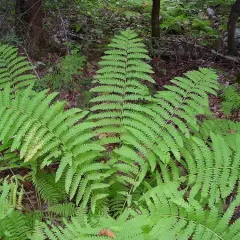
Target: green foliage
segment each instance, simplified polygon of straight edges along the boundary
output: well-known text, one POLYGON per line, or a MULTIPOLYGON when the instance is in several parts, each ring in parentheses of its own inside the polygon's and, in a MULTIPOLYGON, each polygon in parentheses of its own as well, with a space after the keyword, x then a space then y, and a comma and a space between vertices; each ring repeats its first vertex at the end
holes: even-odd
POLYGON ((22 166, 23 167, 25 166, 26 168, 26 164, 20 161, 20 159, 17 153, 12 151, 11 152, 10 145, 11 147, 10 143, 4 143, 6 144, 1 144, 0 149, 0 170, 2 171, 6 170, 10 168, 18 168, 22 166))
POLYGON ((50 232, 48 226, 44 224, 40 227, 44 233, 45 239, 60 239, 72 240, 76 238, 86 239, 107 239, 103 237, 99 237, 99 233, 107 229, 119 240, 128 239, 148 239, 153 240, 176 239, 192 239, 197 240, 204 239, 238 239, 240 235, 239 229, 240 223, 238 219, 229 229, 228 224, 235 209, 239 204, 239 198, 232 202, 225 213, 222 213, 223 208, 217 208, 215 205, 210 208, 204 207, 206 204, 200 204, 197 200, 189 198, 187 200, 183 198, 184 194, 178 190, 178 184, 172 182, 154 188, 147 192, 142 198, 140 204, 145 206, 145 208, 139 206, 141 214, 131 209, 125 210, 116 220, 108 215, 96 215, 92 217, 81 212, 77 216, 72 218, 70 222, 65 221, 65 228, 59 227, 51 226, 52 230, 50 232))
POLYGON ((50 72, 44 76, 45 77, 36 83, 35 89, 44 89, 47 87, 53 90, 58 90, 65 89, 69 90, 74 84, 78 87, 80 86, 81 82, 81 77, 83 70, 83 69, 85 62, 85 58, 79 54, 79 48, 75 47, 72 51, 61 60, 54 68, 50 68, 52 72, 50 72))
POLYGON ((223 90, 222 99, 223 97, 222 107, 225 113, 228 115, 233 111, 238 111, 240 108, 240 91, 238 87, 238 84, 234 84, 234 85, 224 88, 223 90))
POLYGON ((13 208, 9 208, 9 198, 11 187, 12 186, 8 184, 7 181, 4 181, 1 185, 1 195, 0 200, 1 204, 0 215, 0 219, 3 219, 11 213, 12 209, 13 208))
MULTIPOLYGON (((208 98, 206 92, 215 93, 216 86, 216 74, 208 69, 203 69, 187 73, 185 78, 177 78, 172 81, 172 86, 166 86, 166 91, 162 91, 157 93, 154 98, 150 97, 148 89, 143 83, 142 80, 152 83, 153 79, 146 74, 151 72, 150 67, 140 59, 148 58, 142 44, 140 39, 137 39, 135 34, 130 31, 126 31, 121 35, 117 36, 109 46, 111 50, 106 51, 107 55, 103 57, 103 61, 99 63, 102 67, 98 72, 97 78, 100 85, 95 87, 91 90, 100 94, 90 101, 95 104, 91 109, 93 113, 89 118, 95 122, 97 133, 101 135, 100 143, 104 145, 111 144, 119 145, 114 149, 109 162, 118 171, 125 175, 118 179, 121 183, 129 185, 137 188, 146 174, 148 170, 154 171, 158 164, 167 164, 171 159, 172 153, 176 159, 180 160, 180 150, 183 146, 183 136, 189 137, 190 133, 189 129, 198 129, 197 122, 195 116, 206 113, 205 109, 208 105, 208 98), (174 127, 177 126, 178 130, 174 127)), ((126 191, 123 195, 128 196, 126 191)))
POLYGON ((32 69, 30 64, 27 60, 26 62, 26 57, 21 56, 17 56, 18 52, 16 48, 1 43, 0 48, 0 89, 2 89, 8 85, 10 85, 10 88, 15 92, 20 88, 25 88, 30 85, 33 85, 33 83, 36 79, 35 75, 29 74, 28 75, 28 71, 32 69))
POLYGON ((33 181, 36 188, 36 189, 43 200, 49 204, 47 205, 54 205, 59 203, 65 201, 67 197, 64 186, 64 179, 60 179, 56 184, 55 181, 55 177, 53 174, 49 174, 41 172, 35 175, 33 181))
POLYGON ((143 197, 150 212, 151 230, 149 234, 151 238, 147 239, 191 239, 198 240, 202 239, 206 240, 219 239, 238 239, 240 235, 239 228, 240 223, 238 219, 229 229, 228 225, 234 211, 239 204, 239 198, 234 201, 228 208, 226 212, 223 215, 221 207, 211 206, 210 208, 206 207, 206 204, 200 204, 197 200, 190 197, 186 200, 183 196, 183 191, 178 191, 179 185, 172 182, 168 184, 154 188, 144 195, 143 197))
POLYGON ((238 147, 238 139, 240 131, 240 123, 238 122, 234 122, 230 120, 222 119, 210 119, 204 121, 201 126, 198 133, 196 135, 206 141, 210 136, 211 132, 212 132, 216 135, 221 135, 222 139, 223 137, 225 142, 226 141, 229 147, 235 151, 237 151, 238 147))
MULTIPOLYGON (((86 205, 90 194, 95 189, 107 188, 108 184, 101 183, 101 181, 111 173, 105 173, 109 168, 106 164, 98 163, 91 164, 104 148, 96 143, 89 142, 96 134, 91 131, 95 124, 88 122, 78 124, 89 112, 78 109, 72 109, 64 111, 65 102, 57 102, 53 103, 53 99, 56 97, 57 93, 46 95, 48 91, 43 91, 37 94, 33 94, 32 88, 26 88, 11 95, 12 89, 7 85, 0 93, 1 104, 0 107, 0 130, 1 128, 0 140, 4 144, 8 144, 12 152, 19 151, 20 160, 32 166, 34 171, 60 160, 60 164, 56 174, 56 182, 60 179, 63 174, 66 174, 65 181, 65 191, 69 194, 71 199, 78 193, 76 200, 77 204, 83 199, 86 205), (89 187, 89 193, 85 196, 83 189, 78 190, 80 181, 85 187, 89 187), (89 173, 88 179, 84 174, 89 173), (90 187, 93 181, 92 190, 90 187), (98 171, 102 171, 101 175, 98 171)), ((15 55, 16 49, 13 50, 14 54, 12 58, 15 59, 15 55)), ((24 68, 19 70, 23 71, 24 68)))
MULTIPOLYGON (((209 206, 213 207, 217 204, 228 197, 233 191, 235 187, 239 180, 240 174, 240 153, 239 149, 234 150, 229 147, 227 141, 220 135, 215 135, 211 132, 211 141, 207 144, 202 140, 198 138, 194 137, 182 151, 183 156, 184 160, 183 159, 182 163, 188 170, 188 186, 192 186, 191 189, 192 190, 189 196, 193 199, 196 195, 199 199, 199 201, 204 202, 208 201, 209 206)), ((235 140, 237 146, 240 142, 239 135, 235 140)))
MULTIPOLYGON (((108 215, 99 215, 94 217, 94 219, 90 216, 82 213, 82 212, 75 217, 71 219, 72 223, 65 222, 65 228, 60 228, 53 226, 51 232, 46 225, 43 225, 44 235, 47 239, 72 240, 77 238, 82 239, 92 239, 90 240, 99 239, 108 239, 105 237, 99 237, 98 235, 102 229, 109 229, 116 236, 118 240, 132 239, 133 240, 144 240, 147 235, 144 234, 144 228, 150 220, 147 219, 147 215, 138 216, 134 211, 128 210, 119 216, 117 220, 108 215)), ((35 240, 35 238, 31 239, 35 240)))
MULTIPOLYGON (((37 93, 32 88, 32 82, 19 87, 13 76, 4 81, 0 93, 0 121, 1 161, 12 162, 14 167, 23 166, 31 169, 32 180, 38 194, 44 202, 45 212, 41 215, 37 210, 30 214, 25 214, 15 208, 22 209, 21 199, 24 193, 19 183, 14 179, 12 187, 5 181, 2 185, 0 200, 0 236, 6 239, 55 239, 87 239, 105 239, 111 235, 121 240, 130 239, 147 240, 184 239, 227 239, 237 240, 240 236, 240 221, 233 218, 236 208, 239 204, 240 152, 238 147, 240 143, 239 124, 228 121, 208 120, 201 122, 198 118, 199 114, 210 116, 208 94, 215 94, 218 89, 217 76, 214 70, 204 68, 188 72, 182 77, 175 77, 164 89, 151 96, 148 85, 154 83, 151 67, 144 61, 149 58, 144 45, 134 32, 129 29, 120 33, 113 39, 103 57, 91 92, 95 95, 91 101, 92 107, 87 111, 75 108, 64 111, 65 102, 55 101, 56 93, 49 94, 47 90, 37 93), (232 199, 231 204, 227 204, 228 198, 232 199), (60 216, 66 218, 61 221, 60 216)), ((1 53, 0 58, 4 70, 1 79, 13 72, 5 55, 1 53)), ((4 46, 13 52, 12 61, 18 59, 15 48, 4 46)), ((24 78, 24 67, 19 66, 19 70, 24 78)))
POLYGON ((12 29, 8 31, 4 34, 1 34, 0 39, 0 41, 3 45, 3 43, 11 45, 20 46, 22 45, 22 40, 18 37, 13 29, 12 29))
POLYGON ((17 189, 17 185, 13 184, 8 184, 6 180, 4 180, 4 181, 0 188, 0 201, 1 205, 0 210, 0 237, 7 240, 13 239, 14 240, 20 240, 27 239, 27 235, 30 231, 31 229, 27 217, 19 211, 18 210, 14 210, 15 205, 17 205, 16 200, 17 189))
POLYGON ((196 37, 207 37, 208 41, 203 41, 200 43, 204 44, 209 43, 209 39, 218 39, 220 34, 218 30, 213 28, 213 24, 208 18, 205 12, 209 5, 205 4, 204 1, 173 1, 165 0, 161 2, 161 28, 168 33, 184 33, 192 35, 196 37), (202 8, 204 10, 198 10, 202 8))

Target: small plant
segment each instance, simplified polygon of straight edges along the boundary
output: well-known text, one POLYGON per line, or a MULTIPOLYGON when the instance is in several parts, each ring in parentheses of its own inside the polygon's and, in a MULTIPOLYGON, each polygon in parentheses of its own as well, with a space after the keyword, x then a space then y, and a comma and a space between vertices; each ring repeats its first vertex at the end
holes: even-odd
POLYGON ((36 89, 40 89, 40 90, 45 88, 48 87, 53 90, 57 90, 59 91, 62 89, 68 90, 72 88, 73 84, 79 87, 81 83, 81 76, 83 72, 83 68, 85 64, 85 57, 80 55, 79 52, 79 47, 75 47, 71 50, 69 54, 64 57, 54 68, 50 68, 51 71, 47 74, 40 81, 36 87, 36 89))
POLYGON ((223 89, 222 99, 223 97, 222 107, 224 111, 227 115, 229 115, 234 111, 238 111, 240 108, 240 90, 238 86, 238 84, 234 84, 230 86, 223 89))
POLYGON ((8 31, 4 34, 3 35, 0 31, 1 36, 0 37, 0 42, 3 43, 11 45, 20 46, 21 46, 23 42, 22 41, 16 34, 14 30, 13 29, 8 31))

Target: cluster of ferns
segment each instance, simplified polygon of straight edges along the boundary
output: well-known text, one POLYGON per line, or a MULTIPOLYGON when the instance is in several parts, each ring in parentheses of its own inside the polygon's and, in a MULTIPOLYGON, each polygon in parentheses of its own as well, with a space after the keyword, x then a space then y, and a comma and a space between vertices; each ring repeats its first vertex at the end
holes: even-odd
POLYGON ((133 31, 127 29, 113 38, 99 64, 99 69, 91 91, 93 94, 88 111, 77 108, 65 110, 65 102, 58 100, 57 93, 50 93, 48 89, 38 92, 34 90, 34 83, 38 79, 31 73, 31 66, 23 56, 18 56, 17 48, 6 45, 0 45, 0 168, 3 177, 0 186, 0 238, 8 240, 99 240, 103 239, 132 240, 240 240, 240 220, 235 217, 236 208, 240 205, 240 123, 227 120, 215 119, 209 109, 209 95, 218 93, 218 76, 214 70, 205 68, 188 72, 182 77, 175 77, 163 90, 151 95, 148 86, 155 83, 152 77, 153 71, 147 63, 148 56, 144 44, 133 31), (38 204, 29 198, 29 192, 34 192, 38 204))

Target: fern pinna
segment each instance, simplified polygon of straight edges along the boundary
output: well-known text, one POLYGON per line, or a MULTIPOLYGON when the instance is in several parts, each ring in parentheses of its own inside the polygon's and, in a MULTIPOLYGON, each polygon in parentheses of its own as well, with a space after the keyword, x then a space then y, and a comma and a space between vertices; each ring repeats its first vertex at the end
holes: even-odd
POLYGON ((127 239, 150 240, 181 239, 185 240, 240 239, 240 221, 235 219, 235 210, 239 205, 240 152, 238 148, 240 139, 238 123, 211 119, 211 114, 208 108, 208 94, 217 94, 218 85, 216 73, 210 69, 201 69, 188 72, 184 76, 173 79, 165 89, 151 96, 147 84, 154 84, 151 67, 144 61, 148 58, 143 42, 130 29, 122 32, 113 39, 103 57, 92 91, 96 96, 91 100, 92 106, 88 112, 77 108, 64 110, 65 102, 56 101, 57 94, 44 91, 37 93, 32 88, 32 83, 25 82, 29 73, 21 59, 15 60, 17 66, 10 64, 6 57, 11 55, 11 59, 17 58, 16 49, 1 44, 0 91, 0 158, 2 170, 7 169, 6 163, 15 168, 26 167, 31 170, 29 175, 37 192, 46 207, 44 213, 25 214, 16 205, 12 206, 11 195, 6 182, 2 183, 0 200, 3 204, 0 213, 0 236, 5 239, 55 239, 100 239, 115 238, 120 240, 127 239), (200 113, 210 119, 201 121, 197 118, 200 113), (15 217, 21 219, 21 225, 12 221, 15 217), (51 173, 54 165, 55 173, 51 173), (59 216, 66 217, 62 221, 59 216), (12 211, 7 211, 10 205, 12 211))

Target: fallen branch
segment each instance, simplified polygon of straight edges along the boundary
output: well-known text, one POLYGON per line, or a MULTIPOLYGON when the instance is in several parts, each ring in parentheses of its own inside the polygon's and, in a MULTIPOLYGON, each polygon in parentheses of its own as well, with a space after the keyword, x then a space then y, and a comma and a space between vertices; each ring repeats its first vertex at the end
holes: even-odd
POLYGON ((210 52, 210 53, 215 55, 216 56, 226 59, 235 63, 240 64, 240 58, 238 57, 231 56, 227 55, 225 55, 216 51, 212 49, 208 49, 208 48, 202 46, 195 43, 191 43, 189 42, 183 41, 184 43, 192 45, 192 46, 205 51, 210 52))

